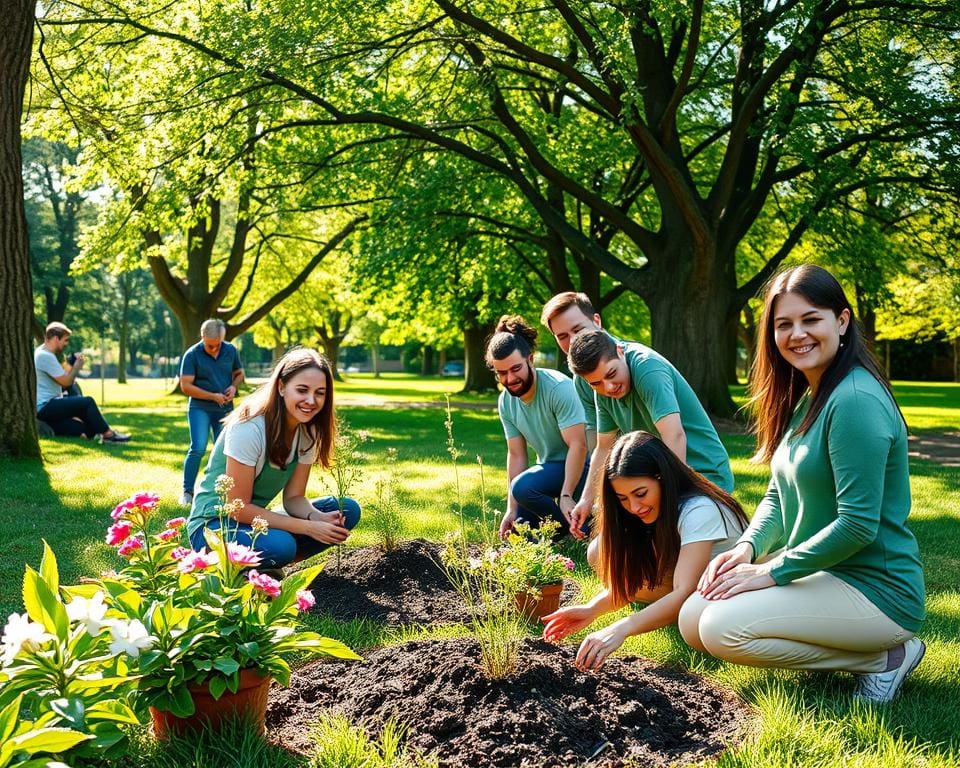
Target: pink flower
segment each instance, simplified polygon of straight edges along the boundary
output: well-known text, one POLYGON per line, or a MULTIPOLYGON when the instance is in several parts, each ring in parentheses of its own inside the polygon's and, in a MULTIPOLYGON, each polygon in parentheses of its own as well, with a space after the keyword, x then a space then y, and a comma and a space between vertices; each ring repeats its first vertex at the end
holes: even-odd
POLYGON ((128 521, 122 520, 115 523, 108 528, 106 538, 106 543, 112 546, 119 546, 130 537, 132 530, 132 524, 128 521))
POLYGON ((160 498, 158 494, 150 492, 142 492, 137 493, 129 500, 133 506, 137 507, 145 511, 151 511, 159 505, 160 498))
POLYGON ((178 530, 173 528, 169 528, 164 530, 157 534, 157 537, 160 541, 167 542, 179 537, 180 534, 178 530))
POLYGON ((262 562, 260 554, 248 546, 232 542, 227 542, 227 552, 228 558, 231 562, 242 565, 258 565, 262 562))
POLYGON ((307 611, 315 605, 315 598, 312 592, 306 589, 297 590, 296 596, 296 600, 299 611, 307 611))
POLYGON ((130 501, 131 500, 125 500, 116 506, 111 513, 112 519, 116 521, 126 516, 134 507, 130 501))
POLYGON ((173 560, 177 561, 181 560, 192 552, 191 548, 184 547, 180 546, 171 551, 170 555, 173 560))
POLYGON ((186 518, 182 517, 176 517, 167 521, 166 524, 167 527, 173 529, 178 529, 183 526, 186 522, 186 518))
POLYGON ((197 570, 203 570, 216 564, 220 560, 216 552, 211 552, 204 548, 196 552, 192 551, 185 555, 180 559, 177 568, 182 573, 191 573, 197 570))
POLYGON ((575 565, 574 561, 569 558, 565 558, 565 560, 564 564, 567 570, 574 570, 575 566, 575 565))
POLYGON ((254 587, 271 597, 276 597, 280 595, 281 591, 281 585, 279 581, 265 574, 260 573, 255 569, 248 572, 248 580, 254 587))
POLYGON ((143 549, 143 543, 138 536, 131 536, 125 540, 118 550, 118 554, 124 557, 128 557, 138 550, 143 549))

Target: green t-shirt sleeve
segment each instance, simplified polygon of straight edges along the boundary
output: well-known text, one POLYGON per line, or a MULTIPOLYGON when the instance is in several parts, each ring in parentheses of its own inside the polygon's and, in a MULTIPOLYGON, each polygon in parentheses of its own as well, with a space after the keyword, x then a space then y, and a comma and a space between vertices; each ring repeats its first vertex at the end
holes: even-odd
POLYGON ((772 563, 771 575, 778 584, 783 584, 840 563, 875 540, 878 532, 884 485, 884 475, 890 449, 895 437, 889 406, 870 394, 851 388, 838 392, 825 409, 827 446, 836 494, 837 518, 798 545, 787 550, 772 563))
POLYGON ((598 396, 595 399, 596 403, 597 425, 597 432, 600 434, 618 431, 619 428, 616 422, 610 405, 612 401, 610 397, 598 396))
POLYGON ((506 439, 509 440, 521 436, 521 434, 519 430, 508 413, 504 403, 504 396, 502 393, 498 404, 498 410, 506 439))
POLYGON ((575 391, 573 380, 568 379, 559 381, 552 391, 551 396, 552 406, 559 430, 563 430, 575 425, 587 423, 582 405, 575 391))
POLYGON ((677 397, 675 382, 670 370, 655 358, 650 358, 641 363, 637 358, 632 368, 632 375, 634 379, 634 385, 648 412, 654 424, 669 415, 681 412, 677 397))
POLYGON ((753 548, 754 562, 785 544, 785 535, 782 512, 778 490, 772 478, 766 492, 758 506, 747 529, 740 538, 738 542, 749 542, 753 548))
POLYGON ((577 377, 574 381, 575 388, 585 415, 586 431, 597 431, 597 407, 595 394, 583 378, 577 377))

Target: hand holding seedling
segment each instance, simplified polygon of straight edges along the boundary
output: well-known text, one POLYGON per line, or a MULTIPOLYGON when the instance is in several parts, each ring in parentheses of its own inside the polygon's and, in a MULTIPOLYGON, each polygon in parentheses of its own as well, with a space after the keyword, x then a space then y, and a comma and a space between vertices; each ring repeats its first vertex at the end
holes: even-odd
POLYGON ((343 515, 339 511, 327 512, 310 512, 305 533, 316 540, 326 544, 341 544, 349 537, 349 530, 344 527, 343 515))

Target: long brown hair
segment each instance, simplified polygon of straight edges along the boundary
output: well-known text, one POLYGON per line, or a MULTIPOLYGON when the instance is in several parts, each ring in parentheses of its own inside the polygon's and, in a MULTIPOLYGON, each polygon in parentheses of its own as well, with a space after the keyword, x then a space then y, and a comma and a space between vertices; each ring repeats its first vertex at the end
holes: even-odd
POLYGON ((308 369, 317 369, 324 374, 326 382, 326 394, 323 405, 308 423, 303 425, 303 430, 310 442, 305 446, 299 446, 299 452, 304 453, 318 443, 316 461, 329 468, 336 435, 332 367, 324 356, 309 348, 297 348, 287 352, 276 364, 268 380, 244 401, 241 406, 224 420, 225 424, 247 421, 260 415, 264 415, 267 446, 267 455, 271 463, 282 468, 286 468, 292 436, 287 431, 284 402, 279 393, 281 384, 286 385, 294 376, 308 369))
POLYGON ((890 385, 876 360, 866 346, 863 335, 842 287, 833 275, 818 265, 805 264, 781 271, 770 280, 766 287, 757 353, 750 378, 750 399, 748 406, 754 413, 757 451, 753 459, 757 461, 769 461, 785 434, 798 402, 808 389, 807 378, 780 354, 775 340, 774 315, 778 298, 787 293, 795 293, 817 308, 831 311, 837 318, 847 309, 851 321, 843 335, 836 355, 822 376, 802 422, 796 430, 797 436, 805 433, 817 418, 834 389, 854 367, 861 366, 871 373, 886 389, 898 410, 890 385))
POLYGON ((614 444, 608 457, 602 481, 599 521, 599 557, 598 572, 616 605, 627 603, 642 588, 652 589, 661 584, 674 571, 680 550, 678 526, 680 504, 687 496, 702 495, 732 511, 744 530, 748 524, 742 507, 731 495, 686 465, 655 435, 641 430, 622 435, 614 444), (622 477, 651 477, 660 482, 659 515, 652 524, 644 523, 620 504, 611 480, 622 477))

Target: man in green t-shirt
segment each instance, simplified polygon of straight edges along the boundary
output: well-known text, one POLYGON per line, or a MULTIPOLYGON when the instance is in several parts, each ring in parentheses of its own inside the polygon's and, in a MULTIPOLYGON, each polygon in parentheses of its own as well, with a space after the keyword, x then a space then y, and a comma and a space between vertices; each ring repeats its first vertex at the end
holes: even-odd
POLYGON ((578 526, 589 516, 606 459, 618 434, 641 429, 657 434, 674 453, 691 467, 728 492, 733 490, 733 478, 728 456, 713 425, 691 387, 672 364, 652 349, 637 343, 620 345, 603 330, 579 332, 570 343, 569 360, 572 371, 584 379, 597 395, 597 445, 592 455, 590 475, 580 500, 572 513, 573 523, 578 526))
POLYGON ((537 331, 518 316, 504 316, 498 323, 497 330, 488 343, 486 360, 503 387, 498 402, 498 409, 508 446, 507 465, 508 492, 507 507, 499 528, 500 536, 506 536, 517 522, 524 522, 536 527, 548 520, 556 520, 565 531, 570 525, 570 514, 586 477, 586 457, 585 416, 571 379, 558 371, 533 367, 533 360, 537 331), (537 460, 533 467, 528 464, 528 445, 535 451, 537 460))
MULTIPOLYGON (((602 329, 601 319, 588 296, 581 292, 567 291, 555 295, 544 305, 541 316, 541 323, 548 328, 553 335, 564 356, 568 354, 571 341, 578 334, 584 331, 602 329)), ((594 392, 582 377, 574 376, 574 387, 584 409, 586 420, 586 433, 588 454, 592 452, 596 446, 597 422, 597 412, 594 392)))

